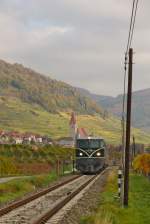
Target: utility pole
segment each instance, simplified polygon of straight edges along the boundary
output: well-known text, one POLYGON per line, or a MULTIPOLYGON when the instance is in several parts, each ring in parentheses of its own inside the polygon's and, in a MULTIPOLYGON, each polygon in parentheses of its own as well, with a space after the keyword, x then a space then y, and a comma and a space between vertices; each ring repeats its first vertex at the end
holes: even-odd
POLYGON ((125 156, 125 164, 124 181, 124 198, 123 202, 124 206, 128 206, 128 200, 129 182, 129 172, 130 148, 130 139, 131 121, 131 111, 132 93, 132 73, 133 55, 133 50, 131 47, 129 50, 129 58, 128 75, 128 85, 127 102, 127 113, 126 130, 126 139, 125 156))
POLYGON ((134 159, 136 152, 135 137, 133 135, 133 159, 134 159))
POLYGON ((133 162, 135 155, 135 151, 136 147, 135 143, 135 139, 134 134, 132 139, 133 139, 131 150, 130 156, 131 154, 130 165, 132 169, 133 162))
POLYGON ((133 139, 132 152, 132 162, 133 162, 136 152, 135 138, 133 134, 133 139))

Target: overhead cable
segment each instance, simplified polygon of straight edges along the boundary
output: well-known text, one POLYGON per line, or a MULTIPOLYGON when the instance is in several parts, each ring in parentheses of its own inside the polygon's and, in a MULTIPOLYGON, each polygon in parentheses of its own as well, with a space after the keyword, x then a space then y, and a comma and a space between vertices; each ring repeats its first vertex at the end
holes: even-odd
POLYGON ((131 15, 130 21, 129 32, 128 36, 127 45, 125 53, 124 66, 124 80, 123 91, 122 108, 122 144, 124 148, 125 138, 125 110, 126 94, 126 83, 127 71, 128 55, 129 48, 131 47, 133 36, 135 24, 136 17, 137 13, 138 5, 138 0, 133 0, 131 15))

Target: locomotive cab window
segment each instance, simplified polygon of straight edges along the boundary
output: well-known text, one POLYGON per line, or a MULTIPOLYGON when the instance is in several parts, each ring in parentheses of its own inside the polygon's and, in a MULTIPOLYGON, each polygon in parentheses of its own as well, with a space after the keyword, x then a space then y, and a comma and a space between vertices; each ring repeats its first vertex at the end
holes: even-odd
POLYGON ((83 149, 88 149, 89 148, 89 144, 87 139, 79 139, 81 140, 77 140, 77 147, 83 149))
POLYGON ((89 148, 92 149, 98 149, 100 146, 100 140, 95 139, 91 139, 90 141, 89 139, 89 148))
POLYGON ((78 139, 77 142, 77 148, 80 148, 85 150, 92 149, 94 150, 100 148, 105 147, 105 143, 103 139, 78 139))

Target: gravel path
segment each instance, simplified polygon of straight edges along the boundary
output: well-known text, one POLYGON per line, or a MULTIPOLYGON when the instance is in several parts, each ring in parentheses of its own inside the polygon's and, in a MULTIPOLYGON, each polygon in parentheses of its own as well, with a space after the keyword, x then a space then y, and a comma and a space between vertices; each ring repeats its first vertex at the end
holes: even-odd
POLYGON ((14 177, 8 177, 0 178, 0 184, 3 183, 5 183, 15 179, 19 179, 31 177, 29 176, 16 176, 14 177))

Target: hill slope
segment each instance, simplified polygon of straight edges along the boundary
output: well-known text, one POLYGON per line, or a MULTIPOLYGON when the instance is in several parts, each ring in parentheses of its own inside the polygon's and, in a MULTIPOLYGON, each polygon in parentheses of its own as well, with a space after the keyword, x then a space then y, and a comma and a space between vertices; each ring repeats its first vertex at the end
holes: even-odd
MULTIPOLYGON (((78 114, 78 123, 80 127, 85 127, 89 132, 99 136, 100 135, 104 137, 108 143, 112 143, 116 144, 120 143, 121 135, 120 124, 120 120, 109 115, 104 118, 103 111, 94 101, 90 99, 90 96, 86 97, 76 88, 62 82, 56 81, 37 73, 18 64, 12 65, 2 61, 0 61, 0 129, 9 130, 16 130, 22 132, 32 132, 47 135, 55 139, 59 137, 68 136, 69 134, 69 127, 70 111, 75 110, 78 114)), ((147 134, 137 129, 134 129, 135 136, 137 137, 138 141, 144 143, 149 142, 150 136, 147 134)))
MULTIPOLYGON (((50 113, 38 105, 36 104, 31 104, 23 102, 16 98, 10 98, 4 100, 0 98, 0 129, 7 130, 16 130, 20 132, 31 132, 49 136, 55 139, 69 135, 69 126, 70 112, 61 112, 54 114, 55 113, 50 113)), ((121 140, 121 129, 120 120, 110 116, 104 119, 99 115, 94 115, 78 114, 77 119, 79 127, 84 127, 91 135, 91 133, 97 136, 103 136, 106 140, 107 143, 116 144, 120 144, 121 140)), ((149 143, 150 135, 138 129, 133 129, 132 131, 135 135, 137 142, 142 143, 149 143)))
POLYGON ((0 60, 0 96, 15 97, 19 99, 24 102, 32 104, 36 103, 44 109, 49 112, 56 113, 60 111, 66 111, 73 110, 80 113, 87 114, 101 113, 101 109, 94 101, 87 97, 79 93, 77 89, 65 83, 51 79, 36 72, 30 69, 23 67, 22 65, 16 64, 13 65, 0 60))
MULTIPOLYGON (((150 131, 150 92, 150 88, 148 89, 142 90, 134 92, 133 92, 132 111, 132 125, 135 127, 140 128, 147 131, 150 131)), ((118 95, 117 97, 101 96, 96 96, 91 94, 91 98, 104 108, 111 112, 119 117, 121 117, 122 109, 122 95, 118 95)))

